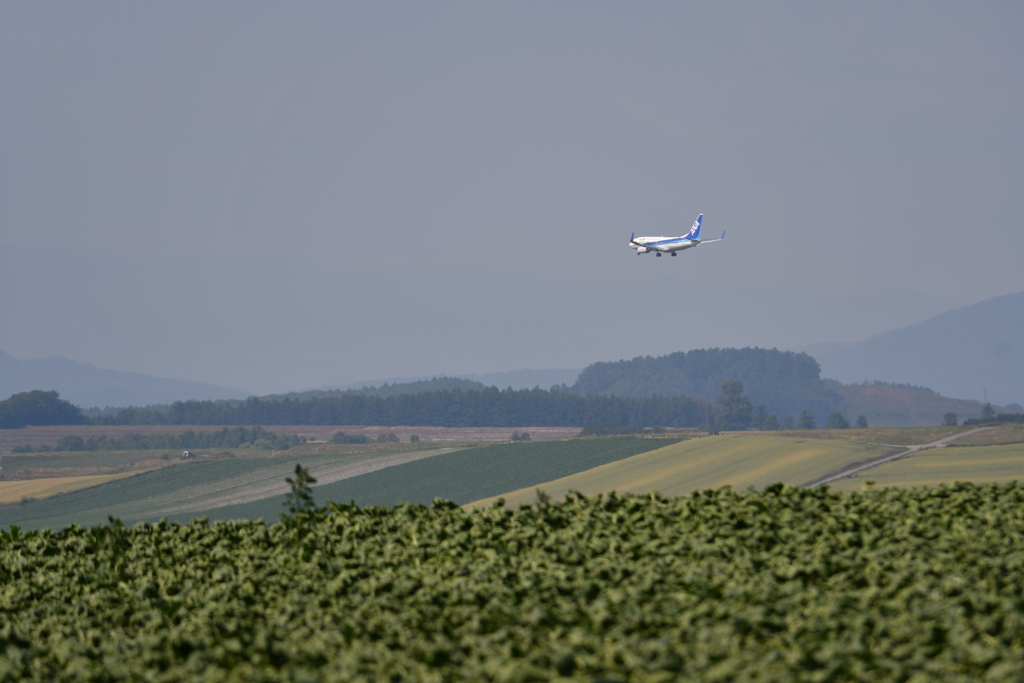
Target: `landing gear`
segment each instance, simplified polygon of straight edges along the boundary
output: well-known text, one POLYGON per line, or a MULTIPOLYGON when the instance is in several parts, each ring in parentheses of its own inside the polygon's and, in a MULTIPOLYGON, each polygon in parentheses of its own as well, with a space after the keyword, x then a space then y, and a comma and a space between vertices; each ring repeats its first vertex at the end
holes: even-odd
POLYGON ((662 255, 662 253, 660 252, 656 252, 656 256, 659 257, 663 256, 662 255))
POLYGON ((678 254, 676 252, 672 252, 671 255, 673 257, 674 257, 678 254))

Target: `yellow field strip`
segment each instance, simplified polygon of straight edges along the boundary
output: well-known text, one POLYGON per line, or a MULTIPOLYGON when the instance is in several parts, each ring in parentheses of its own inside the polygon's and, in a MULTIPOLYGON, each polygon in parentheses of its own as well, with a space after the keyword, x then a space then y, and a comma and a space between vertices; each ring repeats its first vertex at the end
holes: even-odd
POLYGON ((645 494, 655 490, 667 496, 687 495, 694 491, 729 485, 741 489, 753 486, 758 489, 775 482, 799 485, 836 471, 852 463, 876 458, 892 451, 888 448, 844 441, 794 438, 740 433, 689 440, 549 482, 472 503, 464 507, 488 505, 499 497, 504 498, 509 506, 535 502, 538 487, 557 501, 572 489, 588 495, 610 492, 645 494))
POLYGON ((878 487, 932 486, 959 481, 970 481, 976 483, 1024 480, 1024 443, 1002 445, 963 447, 952 447, 925 450, 829 484, 831 489, 845 491, 858 490, 866 480, 874 481, 878 487))
POLYGON ((136 474, 134 471, 116 474, 50 478, 18 481, 0 481, 0 504, 16 503, 25 498, 44 498, 54 495, 89 487, 136 474))

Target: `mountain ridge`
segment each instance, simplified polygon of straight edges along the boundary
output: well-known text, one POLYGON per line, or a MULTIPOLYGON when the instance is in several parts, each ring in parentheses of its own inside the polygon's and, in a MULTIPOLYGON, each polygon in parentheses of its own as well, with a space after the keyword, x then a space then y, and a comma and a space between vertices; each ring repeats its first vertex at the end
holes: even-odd
POLYGON ((945 395, 1000 404, 1021 403, 1024 398, 1024 291, 989 299, 939 314, 918 323, 880 333, 859 342, 843 343, 834 342, 795 347, 791 350, 809 354, 820 363, 823 375, 847 384, 868 380, 878 380, 927 386, 945 395))
POLYGON ((246 398, 249 394, 239 390, 201 382, 163 378, 139 372, 111 370, 57 356, 40 359, 18 359, 0 350, 0 397, 4 398, 17 393, 39 389, 59 391, 61 398, 81 407, 126 407, 173 403, 178 400, 246 398))

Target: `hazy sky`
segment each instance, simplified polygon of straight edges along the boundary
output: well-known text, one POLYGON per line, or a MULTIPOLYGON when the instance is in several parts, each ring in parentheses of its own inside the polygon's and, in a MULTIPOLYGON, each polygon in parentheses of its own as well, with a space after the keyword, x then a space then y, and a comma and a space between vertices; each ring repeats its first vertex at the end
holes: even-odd
POLYGON ((19 359, 61 355, 106 367, 216 383, 259 392, 307 388, 377 377, 558 367, 708 346, 785 346, 860 339, 957 306, 1024 289, 1024 39, 1024 6, 1019 3, 613 3, 7 3, 0 4, 0 346, 19 359), (626 246, 630 233, 681 235, 702 211, 707 234, 729 230, 725 242, 668 258, 638 257, 626 246))

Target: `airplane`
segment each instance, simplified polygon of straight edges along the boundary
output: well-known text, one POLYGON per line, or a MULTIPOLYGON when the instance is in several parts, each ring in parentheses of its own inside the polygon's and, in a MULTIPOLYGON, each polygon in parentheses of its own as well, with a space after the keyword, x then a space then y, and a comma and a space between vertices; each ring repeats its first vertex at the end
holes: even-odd
POLYGON ((700 214, 695 221, 688 235, 677 237, 651 236, 637 238, 633 232, 628 246, 636 250, 638 256, 653 251, 659 258, 664 253, 669 253, 674 257, 677 251, 683 250, 705 244, 724 240, 725 230, 720 238, 709 240, 701 240, 700 236, 703 214, 700 214))

